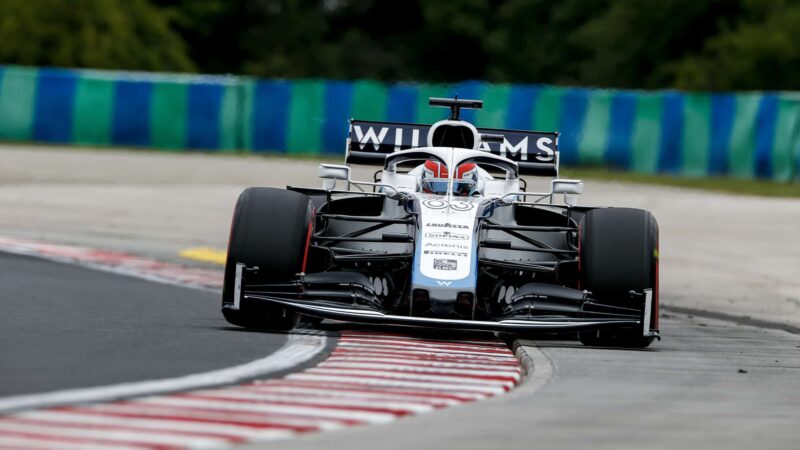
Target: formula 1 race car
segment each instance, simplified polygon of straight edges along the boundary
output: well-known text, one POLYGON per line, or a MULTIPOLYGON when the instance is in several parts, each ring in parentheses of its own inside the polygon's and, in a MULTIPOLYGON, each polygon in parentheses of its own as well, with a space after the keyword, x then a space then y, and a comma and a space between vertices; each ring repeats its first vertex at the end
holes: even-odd
POLYGON ((638 209, 577 206, 577 196, 583 192, 583 182, 559 178, 558 133, 477 128, 459 117, 461 108, 482 108, 482 101, 430 98, 431 106, 450 108, 450 118, 430 125, 351 120, 345 165, 320 164, 318 172, 323 188, 247 188, 239 197, 233 217, 222 296, 222 312, 229 323, 249 328, 290 329, 302 319, 318 323, 323 319, 375 324, 505 332, 514 334, 576 332, 584 344, 644 348, 658 337, 658 224, 650 212, 638 209), (370 182, 353 180, 350 165, 375 165, 381 168, 370 182), (548 192, 527 192, 524 176, 551 177, 548 192))

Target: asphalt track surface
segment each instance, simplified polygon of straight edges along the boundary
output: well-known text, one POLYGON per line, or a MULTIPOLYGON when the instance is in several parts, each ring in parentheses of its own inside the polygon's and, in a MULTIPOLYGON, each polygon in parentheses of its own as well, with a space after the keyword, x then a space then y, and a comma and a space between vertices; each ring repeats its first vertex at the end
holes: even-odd
POLYGON ((344 433, 302 436, 280 447, 287 450, 313 449, 346 450, 357 448, 381 448, 402 450, 448 448, 463 450, 502 449, 787 449, 800 449, 800 336, 782 331, 763 329, 702 318, 667 313, 662 319, 664 340, 643 351, 584 347, 575 340, 540 339, 521 341, 534 360, 534 373, 524 384, 505 396, 448 410, 446 414, 412 417, 385 427, 357 428, 344 433))
MULTIPOLYGON (((800 441, 800 335, 677 313, 666 308, 662 318, 663 340, 644 352, 584 347, 572 339, 540 339, 523 341, 535 367, 531 376, 508 395, 373 427, 357 427, 337 432, 308 434, 288 441, 251 448, 325 449, 390 448, 394 449, 577 448, 797 449, 800 441)), ((285 342, 285 335, 236 331, 226 327, 219 314, 217 295, 28 258, 0 255, 0 392, 3 396, 174 376, 244 363, 273 351, 285 342)), ((797 200, 755 200, 677 190, 600 185, 596 202, 655 208, 662 226, 668 290, 663 290, 663 303, 765 319, 764 325, 800 322, 800 291, 796 275, 798 251, 792 244, 800 208, 797 200)), ((105 187, 104 171, 87 172, 59 170, 73 154, 24 153, 38 172, 51 159, 53 172, 27 186, 25 179, 2 189, 2 233, 69 241, 99 248, 111 247, 158 256, 175 255, 179 247, 200 244, 223 245, 232 201, 241 188, 234 180, 217 185, 194 177, 184 185, 156 186, 111 154, 83 155, 72 163, 82 167, 87 160, 108 159, 109 166, 125 168, 130 185, 105 187), (76 178, 51 186, 45 181, 62 173, 76 178)), ((210 177, 222 174, 247 184, 257 184, 261 170, 252 163, 248 181, 241 181, 246 170, 220 170, 221 159, 209 164, 195 161, 210 177)), ((135 156, 143 160, 143 173, 172 180, 179 174, 161 163, 155 173, 149 156, 135 156)), ((301 184, 303 176, 281 171, 269 184, 301 184)), ((189 174, 201 173, 185 169, 184 159, 176 157, 175 166, 189 174)), ((25 165, 15 162, 13 174, 25 174, 25 165)), ((313 164, 297 164, 303 169, 313 175, 313 164)))
MULTIPOLYGON (((800 435, 795 424, 800 423, 800 339, 796 334, 665 312, 662 318, 666 338, 645 352, 585 347, 573 340, 545 338, 521 341, 533 361, 533 375, 511 394, 433 414, 407 418, 388 425, 350 428, 346 431, 305 434, 286 442, 254 445, 250 448, 329 449, 376 448, 408 449, 429 448, 530 448, 535 441, 544 448, 754 448, 799 448, 800 435)), ((3 346, 0 350, 2 396, 175 376, 245 363, 283 345, 286 335, 238 331, 225 326, 218 315, 216 294, 165 285, 25 256, 0 254, 0 291, 6 311, 1 322, 3 346)))
POLYGON ((227 326, 219 312, 219 296, 215 293, 166 285, 100 271, 23 256, 0 253, 0 303, 3 307, 0 324, 0 397, 173 377, 219 369, 249 362, 280 348, 286 341, 286 335, 250 332, 227 326))

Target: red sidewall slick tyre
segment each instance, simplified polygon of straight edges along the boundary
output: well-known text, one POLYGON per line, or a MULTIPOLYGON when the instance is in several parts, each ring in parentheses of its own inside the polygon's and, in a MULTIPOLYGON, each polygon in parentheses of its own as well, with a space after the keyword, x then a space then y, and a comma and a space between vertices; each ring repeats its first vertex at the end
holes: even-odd
MULTIPOLYGON (((308 197, 300 193, 283 189, 255 187, 244 190, 236 203, 231 227, 224 278, 222 300, 223 305, 233 303, 236 264, 241 263, 251 268, 258 266, 257 276, 247 275, 248 280, 260 282, 277 282, 289 280, 303 270, 308 242, 309 231, 312 226, 313 208, 308 197)), ((239 310, 222 308, 227 321, 235 325, 251 328, 286 329, 296 325, 298 316, 287 311, 266 308, 255 302, 242 302, 239 310)))
MULTIPOLYGON (((648 211, 629 208, 606 208, 589 210, 581 223, 580 258, 581 286, 601 301, 622 306, 630 306, 628 292, 653 289, 654 303, 658 301, 658 225, 653 215, 648 211)), ((632 330, 592 332, 583 332, 579 334, 581 341, 588 345, 611 345, 640 348, 646 347, 653 341, 652 337, 643 337, 641 328, 632 330)))

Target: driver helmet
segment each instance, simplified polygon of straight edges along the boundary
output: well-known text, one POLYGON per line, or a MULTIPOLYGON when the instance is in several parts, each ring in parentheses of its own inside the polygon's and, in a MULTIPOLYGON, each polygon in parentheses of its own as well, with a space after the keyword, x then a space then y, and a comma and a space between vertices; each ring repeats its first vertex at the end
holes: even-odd
MULTIPOLYGON (((424 165, 421 177, 421 188, 423 192, 444 195, 447 193, 448 180, 448 170, 446 165, 432 160, 427 160, 424 165)), ((456 168, 453 179, 453 194, 463 196, 471 195, 477 191, 478 179, 478 172, 476 163, 463 163, 456 168)))

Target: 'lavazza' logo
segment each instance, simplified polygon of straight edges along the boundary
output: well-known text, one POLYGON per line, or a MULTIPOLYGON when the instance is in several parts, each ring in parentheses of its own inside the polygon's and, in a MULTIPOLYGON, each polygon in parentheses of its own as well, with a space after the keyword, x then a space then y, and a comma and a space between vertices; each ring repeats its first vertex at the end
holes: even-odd
POLYGON ((436 228, 443 228, 464 229, 469 229, 468 225, 459 224, 443 223, 427 223, 426 225, 427 227, 436 228))

